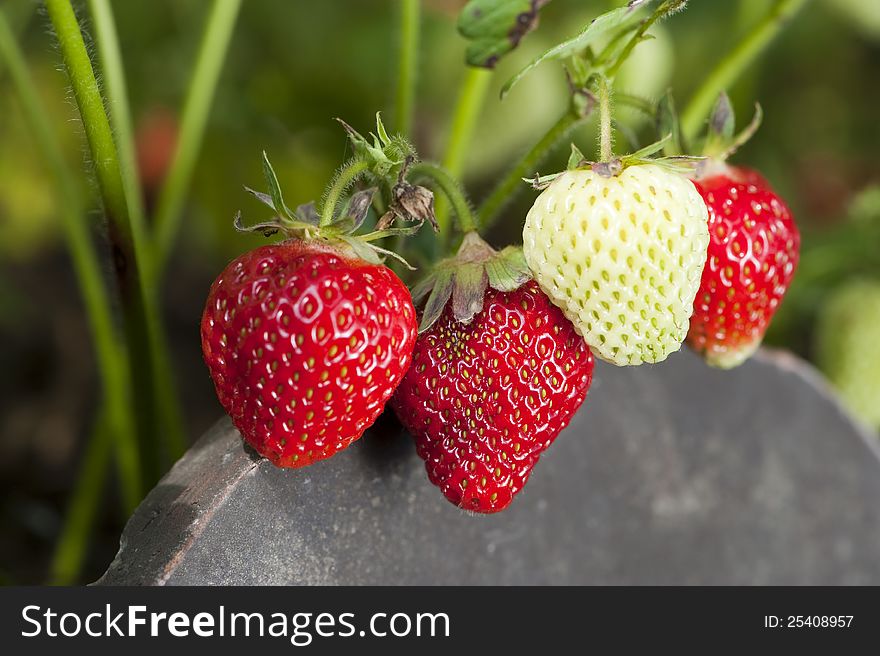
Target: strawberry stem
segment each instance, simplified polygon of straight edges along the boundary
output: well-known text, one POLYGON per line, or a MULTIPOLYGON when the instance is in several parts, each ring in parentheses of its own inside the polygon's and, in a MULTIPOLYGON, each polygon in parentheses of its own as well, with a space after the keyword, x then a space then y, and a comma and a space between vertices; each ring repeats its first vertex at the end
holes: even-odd
POLYGON ((400 4, 400 48, 398 62, 398 71, 395 104, 395 114, 396 132, 408 137, 411 133, 416 91, 421 12, 420 0, 402 0, 400 4))
POLYGON ((368 163, 364 160, 354 159, 341 167, 325 194, 324 202, 319 225, 324 228, 333 222, 337 204, 345 192, 356 179, 369 169, 368 163))
POLYGON ((476 223, 483 229, 489 228, 497 219, 502 211, 519 193, 527 188, 522 179, 536 175, 537 168, 559 142, 585 119, 572 109, 566 112, 500 181, 480 205, 477 214, 476 223))
POLYGON ((126 160, 120 157, 110 120, 71 0, 46 0, 47 13, 54 27, 60 50, 82 120, 100 192, 109 221, 116 231, 110 233, 120 254, 117 279, 124 305, 124 321, 131 371, 137 373, 132 382, 141 443, 143 469, 152 480, 159 476, 159 454, 149 448, 158 431, 167 431, 180 437, 176 442, 183 448, 182 429, 167 349, 160 321, 158 291, 155 280, 151 246, 145 220, 130 192, 135 185, 127 185, 126 160))
POLYGON ((755 60, 781 30, 807 2, 807 0, 780 0, 769 12, 762 22, 752 31, 723 59, 719 63, 697 91, 682 115, 682 128, 685 138, 690 141, 699 133, 719 94, 731 86, 745 69, 755 60))
POLYGON ((156 266, 158 277, 170 254, 182 220, 184 199, 189 186, 205 131, 212 102, 237 19, 241 0, 215 0, 207 21, 181 115, 180 133, 178 143, 164 183, 159 193, 154 224, 156 228, 156 266))
POLYGON ((141 476, 130 390, 128 357, 122 339, 115 326, 110 295, 103 281, 103 270, 91 233, 76 182, 65 162, 59 142, 51 127, 51 120, 28 73, 24 57, 15 41, 4 14, 0 10, 0 58, 6 63, 23 109, 22 114, 47 165, 54 187, 58 210, 78 285, 80 289, 93 342, 103 396, 103 411, 116 449, 121 488, 126 507, 133 511, 141 496, 141 476))
MULTIPOLYGON (((138 180, 127 88, 113 12, 109 0, 90 0, 89 5, 94 23, 94 32, 102 69, 103 85, 107 95, 108 105, 113 111, 107 114, 113 128, 119 159, 120 174, 133 226, 148 225, 138 180)), ((162 427, 160 432, 165 448, 164 461, 153 474, 155 478, 168 466, 182 456, 186 447, 182 415, 174 386, 162 384, 155 387, 154 396, 156 415, 162 427)), ((165 336, 160 327, 159 304, 156 299, 154 313, 145 315, 145 321, 155 321, 156 325, 148 329, 147 336, 153 344, 151 348, 152 360, 149 364, 157 381, 173 381, 165 336)), ((150 276, 145 283, 146 289, 157 289, 159 273, 159 257, 154 248, 145 254, 144 276, 150 276)), ((144 239, 148 238, 148 229, 143 227, 144 239)))
POLYGON ((681 0, 665 0, 654 12, 641 23, 619 54, 612 65, 607 69, 605 74, 609 79, 613 80, 620 68, 627 60, 636 46, 644 40, 647 30, 660 19, 682 8, 687 3, 681 0))
POLYGON ((600 155, 600 161, 605 162, 610 161, 613 157, 612 113, 611 108, 611 92, 608 80, 604 75, 597 75, 597 93, 599 101, 600 119, 599 145, 600 155))
POLYGON ((477 223, 470 205, 458 181, 444 168, 435 164, 420 162, 411 166, 409 170, 409 178, 414 179, 421 177, 434 182, 450 203, 458 218, 459 226, 462 232, 467 233, 477 230, 477 223))
MULTIPOLYGON (((468 67, 462 81, 451 124, 446 152, 442 161, 443 166, 449 174, 457 178, 461 177, 468 148, 471 144, 476 126, 492 76, 492 71, 482 68, 468 67)), ((440 233, 446 235, 448 230, 449 205, 444 197, 437 200, 435 212, 440 233)))

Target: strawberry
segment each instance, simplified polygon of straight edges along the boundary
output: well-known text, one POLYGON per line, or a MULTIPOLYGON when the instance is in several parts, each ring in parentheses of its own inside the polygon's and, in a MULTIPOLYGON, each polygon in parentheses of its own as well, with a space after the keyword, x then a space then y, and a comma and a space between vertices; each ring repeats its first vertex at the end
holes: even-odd
POLYGON ((847 408, 865 423, 875 429, 880 429, 880 281, 864 279, 856 279, 848 281, 835 290, 820 309, 815 336, 814 350, 817 364, 838 392, 847 408))
POLYGON ((692 182, 657 164, 640 164, 626 167, 615 175, 604 165, 585 170, 569 170, 557 176, 538 197, 528 213, 523 233, 525 259, 542 289, 562 310, 598 357, 620 366, 659 362, 678 349, 684 340, 706 257, 708 235, 706 207, 692 182))
POLYGON ((710 365, 727 369, 739 365, 759 347, 770 321, 792 280, 799 258, 800 236, 789 209, 757 172, 721 164, 707 177, 700 178, 696 183, 708 209, 710 239, 707 262, 695 303, 687 339, 688 345, 703 356, 710 365))
POLYGON ((281 467, 301 467, 331 456, 350 445, 375 421, 409 366, 417 332, 415 311, 407 288, 389 268, 354 258, 333 247, 296 240, 256 248, 231 262, 213 283, 201 323, 202 347, 220 402, 246 440, 256 451, 281 467))
MULTIPOLYGON (((593 361, 590 351, 571 325, 534 282, 499 284, 498 268, 517 268, 507 251, 487 267, 489 288, 476 291, 477 304, 457 303, 458 288, 453 285, 452 300, 441 302, 439 316, 419 337, 413 355, 413 363, 391 401, 396 414, 413 437, 430 479, 454 505, 473 512, 492 513, 504 509, 524 486, 540 455, 555 439, 584 400, 592 379, 593 361), (466 323, 459 317, 471 314, 466 323)), ((467 264, 462 264, 460 250, 457 275, 466 281, 467 264)), ((465 253, 478 238, 471 232, 462 249, 465 253)), ((426 315, 436 303, 436 296, 426 306, 426 315)))
MULTIPOLYGON (((370 166, 381 158, 383 168, 403 165, 403 161, 390 160, 385 152, 395 145, 377 119, 382 137, 377 137, 372 159, 356 159, 344 167, 328 189, 320 215, 313 202, 289 209, 284 200, 274 170, 263 152, 263 168, 270 194, 247 190, 275 212, 271 220, 245 229, 238 214, 234 226, 241 232, 283 233, 289 239, 248 252, 231 262, 212 285, 201 322, 202 350, 220 402, 247 443, 280 467, 302 467, 331 456, 355 442, 377 418, 409 366, 417 334, 416 314, 408 288, 379 258, 380 254, 397 256, 372 242, 393 235, 411 234, 419 227, 391 228, 392 216, 381 230, 356 235, 372 205, 375 187, 353 193, 337 212, 337 205, 353 176, 351 167, 368 168, 373 177, 383 180, 370 166)), ((425 189, 393 185, 393 197, 405 200, 415 193, 421 196, 425 214, 415 220, 432 220, 433 196, 425 189)), ((394 203, 388 212, 403 213, 394 203)))

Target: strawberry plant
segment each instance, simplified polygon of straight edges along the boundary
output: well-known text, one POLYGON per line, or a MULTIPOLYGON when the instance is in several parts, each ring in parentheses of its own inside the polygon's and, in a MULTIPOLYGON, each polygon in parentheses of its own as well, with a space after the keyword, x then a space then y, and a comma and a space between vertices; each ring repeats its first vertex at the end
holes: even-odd
MULTIPOLYGON (((246 254, 227 267, 211 289, 202 324, 203 350, 221 402, 247 441, 278 465, 298 467, 330 456, 359 437, 393 392, 393 410, 414 438, 430 479, 459 508, 485 513, 501 511, 525 485, 541 453, 549 447, 585 399, 593 374, 593 355, 619 366, 661 362, 687 342, 715 366, 734 367, 755 351, 795 272, 800 238, 787 207, 758 174, 723 163, 757 128, 758 120, 735 137, 732 110, 722 90, 699 155, 689 152, 695 137, 684 132, 670 93, 656 102, 622 97, 655 120, 660 138, 627 154, 614 153, 614 77, 656 23, 684 9, 686 1, 634 1, 597 17, 577 35, 537 58, 502 86, 502 99, 534 68, 549 61, 559 63, 570 87, 570 108, 475 212, 454 171, 462 163, 458 151, 447 157, 448 167, 420 160, 406 133, 389 134, 380 116, 367 138, 341 120, 355 154, 329 183, 322 202, 288 210, 270 163, 264 161, 269 194, 253 192, 276 216, 253 230, 285 233, 287 241, 246 254), (496 250, 480 236, 528 182, 540 192, 524 221, 523 244, 496 250), (598 156, 591 162, 574 142, 566 171, 542 175, 536 168, 550 149, 575 126, 598 111, 598 156), (392 255, 398 271, 412 286, 412 305, 400 280, 378 261, 392 255), (410 239, 426 222, 438 233, 434 240, 410 239), (454 232, 445 216, 451 210, 458 222, 454 232), (371 231, 357 235, 370 214, 371 231), (417 311, 419 338, 413 334, 417 311)), ((473 0, 462 9, 457 26, 469 43, 465 58, 471 67, 491 69, 537 26, 542 3, 493 0, 473 0)), ((404 40, 396 121, 405 130, 410 124, 417 3, 404 2, 402 17, 404 40)), ((472 137, 471 121, 486 89, 478 77, 468 77, 456 128, 472 137)))
MULTIPOLYGON (((264 205, 264 216, 245 221, 239 213, 229 228, 274 237, 273 242, 243 253, 224 268, 208 291, 201 324, 201 348, 219 401, 248 444, 279 467, 301 467, 332 457, 361 437, 388 404, 412 436, 430 481, 457 507, 485 514, 502 510, 522 491, 539 460, 587 398, 596 359, 618 366, 652 365, 674 355, 685 343, 716 367, 738 366, 758 347, 795 274, 801 237, 786 203, 746 164, 725 162, 756 131, 758 120, 734 135, 732 111, 724 93, 806 0, 777 0, 758 24, 701 80, 679 119, 672 92, 654 99, 645 89, 621 88, 620 72, 656 26, 688 8, 686 0, 631 0, 597 16, 504 81, 495 100, 488 93, 498 65, 536 32, 550 0, 470 0, 458 11, 455 26, 465 42, 465 75, 452 112, 448 141, 432 162, 414 147, 421 26, 420 0, 398 0, 400 43, 393 108, 378 108, 372 132, 339 120, 349 154, 318 199, 299 198, 288 207, 279 177, 263 153, 264 191, 242 190, 264 205), (554 70, 567 87, 566 102, 548 131, 530 135, 532 144, 475 204, 461 180, 468 156, 481 146, 476 118, 488 102, 520 103, 529 111, 522 84, 538 68, 554 70), (499 221, 523 243, 493 243, 499 221), (527 213, 508 209, 526 193, 534 197, 527 213), (549 157, 561 146, 571 154, 564 168, 549 157), (595 123, 596 153, 585 140, 586 129, 595 123), (628 125, 619 107, 639 120, 628 125)), ((103 395, 80 481, 56 557, 55 580, 70 580, 81 563, 84 536, 113 454, 129 511, 184 447, 182 417, 159 299, 212 100, 240 8, 240 0, 214 0, 208 17, 186 98, 154 173, 134 135, 112 5, 106 0, 84 2, 94 35, 94 61, 71 0, 46 0, 45 4, 80 117, 106 226, 100 226, 114 253, 112 281, 105 281, 80 196, 6 20, 0 12, 0 53, 8 65, 43 157, 48 163, 95 344, 103 395)))

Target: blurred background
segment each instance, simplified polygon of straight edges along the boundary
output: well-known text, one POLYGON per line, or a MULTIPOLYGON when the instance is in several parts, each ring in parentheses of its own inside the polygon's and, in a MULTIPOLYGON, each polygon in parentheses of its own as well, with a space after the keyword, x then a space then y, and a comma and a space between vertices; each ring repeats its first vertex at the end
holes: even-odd
MULTIPOLYGON (((260 151, 268 150, 290 206, 318 198, 335 169, 350 154, 337 115, 364 133, 372 127, 376 111, 392 112, 396 70, 398 6, 396 0, 245 0, 228 50, 183 213, 181 228, 161 291, 161 308, 188 440, 192 442, 223 414, 201 358, 198 325, 208 286, 227 261, 262 240, 233 232, 232 217, 239 208, 253 221, 267 218, 241 185, 263 188, 260 151)), ((767 339, 818 363, 862 422, 876 428, 880 421, 880 163, 880 2, 861 0, 812 0, 729 92, 743 125, 759 99, 766 117, 761 131, 732 160, 760 169, 790 205, 805 237, 801 269, 767 339)), ((65 580, 53 574, 52 561, 101 395, 89 330, 60 225, 58 203, 9 76, 0 63, 0 583, 25 584, 65 580)), ((210 5, 206 0, 119 0, 113 2, 133 115, 142 193, 148 208, 154 205, 177 140, 180 112, 210 5)), ((499 177, 565 110, 569 90, 558 65, 542 65, 500 102, 497 90, 519 68, 617 3, 600 0, 554 0, 542 10, 541 26, 499 65, 482 110, 463 175, 472 199, 479 200, 499 177)), ((617 88, 654 100, 670 86, 682 106, 718 60, 762 19, 772 3, 764 0, 692 1, 686 11, 653 30, 656 39, 641 45, 618 79, 617 88)), ((465 74, 464 42, 454 27, 461 0, 425 0, 414 141, 423 158, 441 158, 459 83, 465 74)), ((96 196, 87 172, 83 132, 45 15, 33 0, 4 0, 1 7, 12 27, 83 195, 96 196)), ((113 557, 126 516, 118 501, 118 479, 111 477, 102 489, 82 568, 67 577, 82 583, 96 579, 113 557)), ((508 209, 490 237, 498 245, 515 242, 533 193, 526 192, 508 209)), ((595 125, 590 121, 572 137, 589 157, 595 150, 595 125)), ((624 109, 617 117, 647 143, 648 121, 624 109)), ((562 169, 569 153, 565 143, 541 172, 562 169)), ((94 200, 89 218, 97 226, 102 220, 94 200)))

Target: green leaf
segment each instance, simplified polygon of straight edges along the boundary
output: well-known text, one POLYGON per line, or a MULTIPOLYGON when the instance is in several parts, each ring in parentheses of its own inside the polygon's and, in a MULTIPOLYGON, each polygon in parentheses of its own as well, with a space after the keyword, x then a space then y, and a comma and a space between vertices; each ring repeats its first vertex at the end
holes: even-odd
POLYGON ((489 284, 494 290, 505 292, 513 291, 533 277, 527 264, 521 247, 508 246, 486 264, 489 284))
POLYGON ((738 134, 734 137, 732 142, 722 156, 725 160, 752 138, 762 124, 763 118, 763 111, 760 104, 756 103, 753 117, 749 124, 738 134))
POLYGON ((297 206, 294 212, 295 219, 314 226, 318 226, 320 221, 320 216, 318 212, 314 201, 313 201, 297 206))
POLYGON ((266 151, 262 151, 263 171, 276 212, 285 216, 290 219, 294 218, 293 213, 289 210, 284 202, 282 194, 278 180, 274 170, 268 158, 266 151))
POLYGON ((460 13, 458 21, 458 32, 470 41, 466 51, 466 60, 468 65, 493 69, 500 58, 517 47, 522 38, 537 26, 540 8, 550 0, 471 0, 460 13))
POLYGON ((442 268, 437 270, 433 287, 424 308, 419 328, 420 333, 428 329, 435 323, 442 313, 451 296, 454 282, 454 276, 452 270, 447 268, 442 268))
POLYGON ((380 142, 383 146, 387 145, 392 141, 388 134, 381 118, 381 113, 377 112, 376 114, 377 132, 380 142))
POLYGON ((571 151, 567 165, 567 170, 575 170, 584 163, 586 159, 581 150, 573 143, 571 145, 571 151))
POLYGON ((359 236, 359 240, 369 242, 393 236, 411 236, 417 233, 421 228, 423 224, 419 223, 411 226, 395 227, 370 232, 359 236))
POLYGON ((332 225, 339 228, 343 232, 348 233, 352 233, 361 227, 370 209, 373 197, 377 190, 376 186, 359 191, 352 195, 339 217, 332 225))
POLYGON ((418 307, 431 291, 434 286, 436 278, 435 274, 431 273, 420 280, 411 290, 412 299, 414 306, 418 307))
POLYGON ((599 38, 611 31, 626 24, 633 16, 635 11, 648 2, 633 0, 625 6, 607 12, 594 19, 579 35, 552 48, 534 60, 519 72, 504 85, 501 91, 502 100, 515 85, 529 72, 544 61, 565 59, 584 50, 595 42, 599 38))
POLYGON ((676 109, 671 89, 658 102, 655 122, 658 136, 670 135, 669 139, 665 144, 663 150, 665 155, 670 156, 674 156, 682 154, 684 150, 680 121, 676 109))
MULTIPOLYGON (((352 144, 354 152, 354 159, 359 159, 367 162, 376 172, 381 171, 386 171, 394 164, 388 158, 384 150, 379 142, 379 138, 374 136, 374 143, 372 144, 343 119, 337 117, 336 119, 342 126, 345 130, 352 144)), ((381 121, 377 113, 377 129, 381 125, 381 121)), ((384 132, 384 125, 381 130, 384 132)))
POLYGON ((233 226, 236 231, 242 233, 253 233, 257 232, 262 233, 266 238, 279 232, 282 228, 281 224, 276 219, 251 226, 244 226, 241 213, 239 210, 234 217, 233 226))
POLYGON ((367 244, 354 237, 345 236, 341 236, 340 239, 350 246, 357 256, 366 261, 373 264, 381 264, 381 259, 378 253, 367 244))
POLYGON ((709 128, 710 134, 716 135, 726 141, 732 139, 735 128, 735 114, 729 97, 725 92, 721 92, 716 102, 709 120, 709 128))
POLYGON ((468 323, 482 310, 485 292, 488 284, 488 277, 484 263, 462 263, 455 268, 455 278, 452 295, 452 302, 453 316, 462 323, 468 323))
POLYGON ((647 158, 636 158, 629 155, 625 160, 626 166, 652 165, 656 165, 670 172, 685 175, 692 175, 707 158, 703 156, 673 156, 649 159, 647 158))
POLYGON ((396 252, 380 247, 374 244, 361 241, 361 242, 378 254, 385 255, 383 256, 391 257, 399 262, 406 268, 411 271, 416 271, 415 267, 411 266, 407 260, 396 252))
POLYGON ((667 134, 666 136, 659 140, 632 153, 621 158, 621 159, 625 161, 629 159, 637 160, 650 158, 651 156, 664 149, 666 145, 672 138, 672 134, 667 134))
POLYGON ((251 194, 261 202, 273 210, 277 212, 274 201, 273 201, 272 197, 267 194, 255 190, 246 186, 244 186, 245 191, 251 194))

